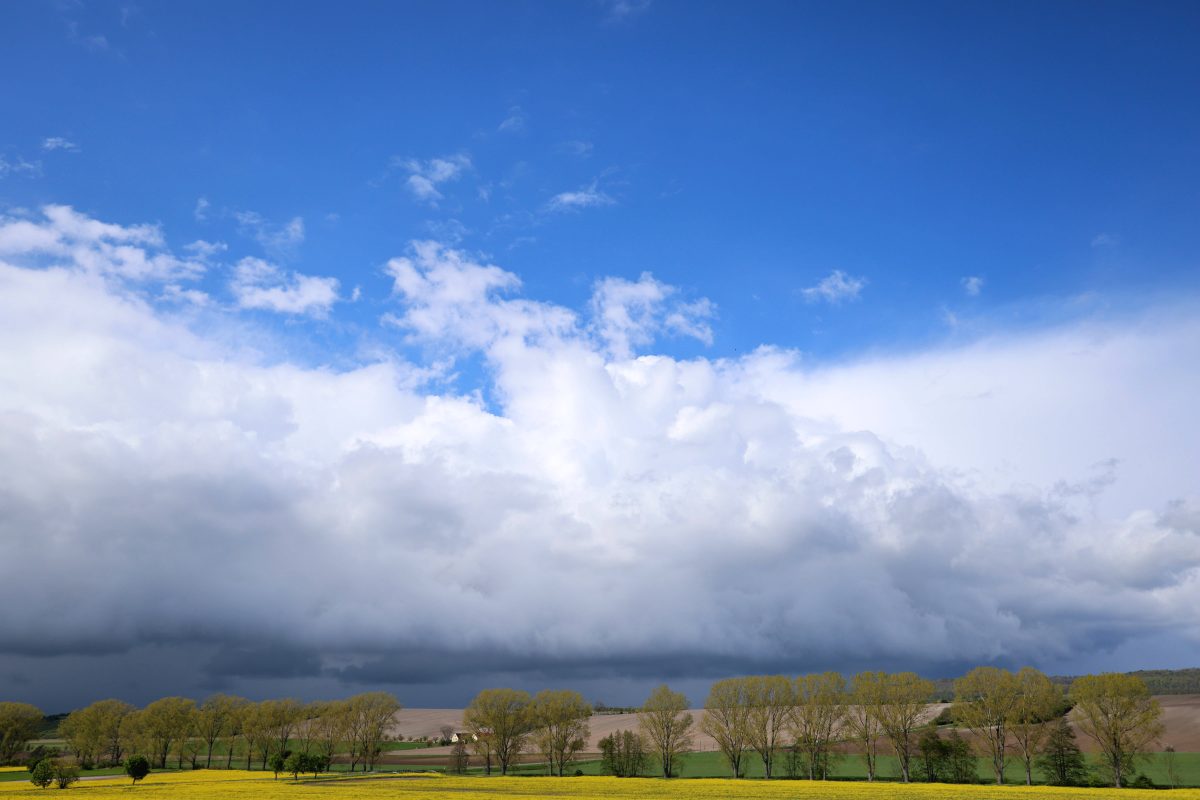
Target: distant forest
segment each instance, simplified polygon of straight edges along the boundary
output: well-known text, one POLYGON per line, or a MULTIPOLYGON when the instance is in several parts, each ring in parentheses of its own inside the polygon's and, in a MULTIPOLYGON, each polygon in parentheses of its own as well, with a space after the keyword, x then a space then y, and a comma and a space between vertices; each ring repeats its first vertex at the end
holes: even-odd
MULTIPOLYGON (((1200 694, 1200 667, 1175 670, 1140 670, 1128 673, 1141 678, 1146 684, 1152 695, 1200 694)), ((937 700, 941 702, 952 702, 954 695, 954 678, 934 679, 936 689, 935 694, 937 700)), ((1052 681, 1065 687, 1075 680, 1077 676, 1051 676, 1052 681)))

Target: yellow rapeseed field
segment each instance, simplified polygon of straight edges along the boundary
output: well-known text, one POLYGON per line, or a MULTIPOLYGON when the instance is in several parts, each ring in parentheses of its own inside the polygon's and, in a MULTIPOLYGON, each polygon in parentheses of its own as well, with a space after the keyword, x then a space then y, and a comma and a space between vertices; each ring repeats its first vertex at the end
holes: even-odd
MULTIPOLYGON (((1037 797, 1052 800, 1163 800, 1164 794, 1150 790, 1061 788, 1010 786, 828 782, 709 779, 620 779, 608 777, 530 778, 419 776, 352 778, 331 778, 294 783, 287 779, 274 780, 270 773, 219 771, 152 774, 135 787, 125 778, 85 780, 68 790, 76 800, 206 800, 379 800, 390 797, 430 800, 495 800, 499 798, 577 798, 584 800, 892 800, 1032 800, 1037 797)), ((57 800, 57 789, 39 789, 26 782, 0 783, 0 800, 37 797, 41 800, 57 800)), ((1169 800, 1200 800, 1200 788, 1169 791, 1169 800)))

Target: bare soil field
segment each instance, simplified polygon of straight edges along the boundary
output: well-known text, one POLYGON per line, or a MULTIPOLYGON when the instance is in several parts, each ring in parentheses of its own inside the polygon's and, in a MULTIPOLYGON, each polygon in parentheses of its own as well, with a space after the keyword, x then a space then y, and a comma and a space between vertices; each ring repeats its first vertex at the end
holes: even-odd
MULTIPOLYGON (((1165 731, 1162 741, 1163 746, 1170 745, 1180 752, 1200 752, 1200 694, 1185 695, 1167 695, 1156 697, 1162 706, 1165 731)), ((462 717, 464 709, 404 709, 395 716, 391 735, 407 739, 423 737, 438 738, 445 724, 457 731, 463 730, 462 717)), ((590 721, 590 735, 587 752, 599 754, 599 740, 616 731, 637 728, 637 714, 603 714, 593 716, 590 721)), ((435 747, 426 749, 394 751, 384 755, 383 763, 394 765, 444 765, 451 751, 451 747, 435 747)), ((716 750, 714 739, 696 730, 694 748, 698 751, 716 750)), ((939 714, 949 704, 931 704, 923 715, 927 721, 939 714)), ((1080 746, 1087 751, 1094 750, 1094 745, 1087 737, 1079 735, 1080 746)), ((703 709, 692 709, 692 713, 698 724, 703 714, 703 709)), ((1073 711, 1069 719, 1076 725, 1077 713, 1073 711)), ((522 760, 538 760, 537 756, 529 755, 522 760)))

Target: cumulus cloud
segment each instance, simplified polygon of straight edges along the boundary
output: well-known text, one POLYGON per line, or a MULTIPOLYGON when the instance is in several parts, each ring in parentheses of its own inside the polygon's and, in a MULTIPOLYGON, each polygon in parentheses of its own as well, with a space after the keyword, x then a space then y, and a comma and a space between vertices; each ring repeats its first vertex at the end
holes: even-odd
POLYGON ((568 191, 557 194, 548 201, 547 210, 557 212, 574 211, 586 208, 614 205, 616 201, 606 193, 596 187, 598 185, 594 182, 575 191, 568 191))
POLYGON ((46 205, 41 210, 42 218, 16 217, 0 217, 0 257, 8 257, 19 263, 33 263, 41 261, 68 261, 93 274, 134 281, 196 278, 206 270, 204 264, 197 260, 181 259, 167 251, 159 227, 151 225, 126 226, 101 222, 64 205, 46 205))
POLYGON ((621 359, 630 358, 635 347, 651 344, 660 332, 667 331, 695 338, 706 344, 712 344, 712 331, 708 321, 714 314, 715 308, 709 300, 668 303, 676 292, 675 288, 656 280, 647 271, 635 282, 615 277, 607 277, 597 282, 590 303, 595 331, 613 357, 621 359))
POLYGON ((275 265, 258 258, 247 257, 240 260, 235 267, 230 289, 239 307, 246 309, 260 309, 290 314, 300 314, 320 317, 325 316, 338 298, 339 281, 331 277, 310 276, 295 272, 286 272, 275 265))
POLYGON ((836 305, 848 300, 856 300, 867 283, 865 278, 851 276, 840 270, 835 270, 812 287, 803 288, 801 292, 806 301, 810 303, 823 302, 836 305))
MULTIPOLYGON (((1200 460, 1192 400, 1199 391, 1200 330, 1195 304, 993 338, 961 347, 819 367, 788 351, 766 347, 726 360, 635 353, 678 312, 695 327, 709 318, 653 278, 601 279, 583 312, 524 297, 513 272, 435 242, 419 242, 386 265, 393 284, 391 322, 412 338, 481 361, 481 393, 434 392, 424 380, 436 366, 391 356, 340 371, 247 354, 219 331, 190 329, 180 317, 121 293, 54 242, 68 235, 157 241, 157 228, 114 226, 61 214, 41 232, 0 226, 0 467, 0 602, 23 613, 0 617, 1 667, 28 696, 195 691, 217 686, 261 694, 334 692, 351 686, 425 684, 414 699, 437 692, 428 685, 475 675, 449 702, 459 702, 489 674, 532 686, 626 676, 646 683, 671 674, 710 677, 762 669, 957 668, 966 663, 1042 664, 1092 657, 1148 633, 1193 648, 1200 637, 1193 612, 1200 597, 1200 518, 1194 484, 1200 460), (61 681, 67 663, 95 665, 91 686, 61 681), (1063 490, 1102 475, 1093 492, 1063 490)), ((253 286, 298 278, 252 262, 253 286)))
POLYGON ((460 153, 458 154, 425 160, 413 159, 393 159, 393 166, 401 167, 410 173, 405 183, 409 190, 417 200, 432 204, 444 197, 438 188, 443 184, 459 179, 464 172, 470 169, 472 165, 468 155, 460 153))

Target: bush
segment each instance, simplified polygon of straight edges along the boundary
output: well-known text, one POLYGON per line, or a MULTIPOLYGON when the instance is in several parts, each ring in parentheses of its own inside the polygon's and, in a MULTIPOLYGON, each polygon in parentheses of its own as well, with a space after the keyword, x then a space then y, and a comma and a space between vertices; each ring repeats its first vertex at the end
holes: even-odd
POLYGON ((126 759, 123 766, 127 775, 130 776, 134 784, 147 776, 151 770, 149 761, 145 756, 139 755, 132 755, 126 759))
POLYGON ((54 779, 54 769, 52 763, 47 759, 38 762, 30 768, 31 776, 30 781, 36 786, 43 789, 47 788, 54 779))
POLYGON ((1157 787, 1149 777, 1144 774, 1138 774, 1128 784, 1128 788, 1143 789, 1155 789, 1157 787))
POLYGON ((56 762, 53 767, 53 775, 55 783, 59 789, 66 789, 79 780, 79 768, 73 764, 62 762, 56 762))

